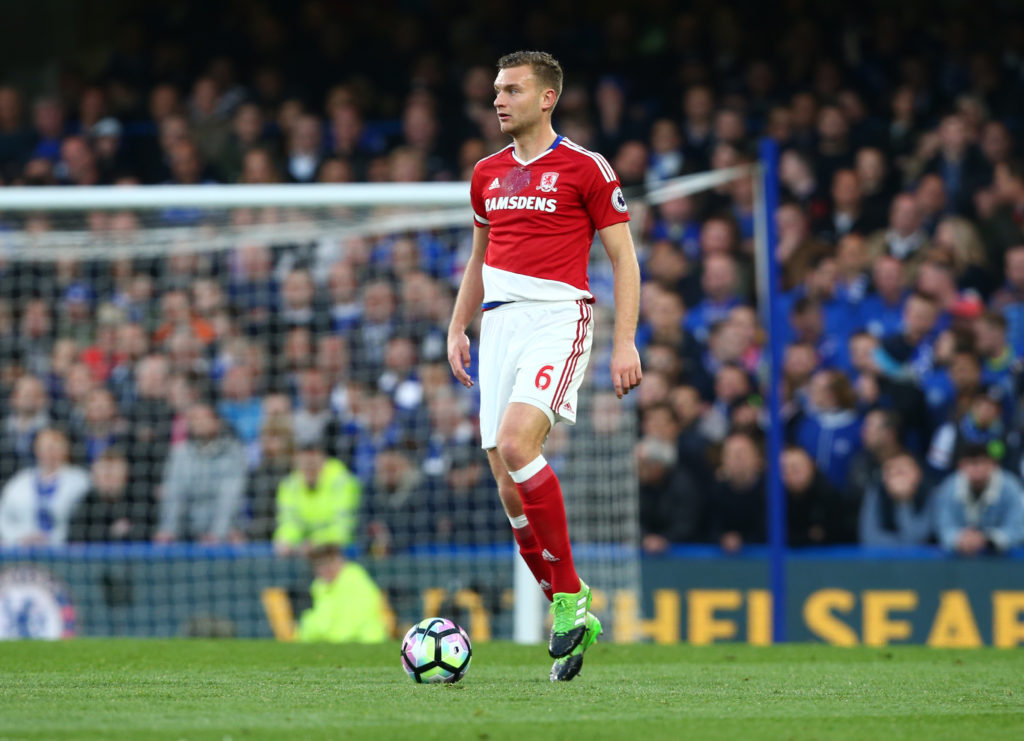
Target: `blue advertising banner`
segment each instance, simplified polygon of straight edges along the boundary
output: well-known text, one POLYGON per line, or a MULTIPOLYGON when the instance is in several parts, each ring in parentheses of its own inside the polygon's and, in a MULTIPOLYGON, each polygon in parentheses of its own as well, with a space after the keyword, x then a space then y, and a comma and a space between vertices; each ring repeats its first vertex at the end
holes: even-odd
MULTIPOLYGON (((286 625, 307 603, 312 575, 304 559, 279 559, 268 546, 158 546, 139 545, 0 550, 0 638, 67 638, 73 636, 200 636, 281 637, 289 632, 286 625)), ((911 643, 940 647, 1017 646, 1024 644, 1024 554, 961 560, 929 548, 895 551, 836 548, 788 552, 786 562, 788 640, 876 646, 911 643)), ((725 557, 717 547, 676 547, 663 556, 643 558, 641 589, 604 592, 595 584, 594 609, 610 617, 612 641, 692 642, 696 645, 735 640, 764 646, 774 639, 768 549, 749 549, 740 556, 725 557)), ((385 592, 397 626, 413 622, 428 614, 449 614, 468 628, 475 641, 512 636, 513 603, 511 549, 463 550, 445 555, 406 555, 363 562, 385 592)))

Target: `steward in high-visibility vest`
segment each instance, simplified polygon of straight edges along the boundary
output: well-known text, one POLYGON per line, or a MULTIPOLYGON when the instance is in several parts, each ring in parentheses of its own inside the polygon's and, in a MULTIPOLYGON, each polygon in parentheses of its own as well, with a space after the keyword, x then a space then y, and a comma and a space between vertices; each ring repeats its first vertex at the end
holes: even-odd
POLYGON ((310 559, 317 576, 311 587, 313 606, 301 615, 296 636, 297 640, 303 642, 344 642, 377 643, 388 639, 388 622, 383 595, 364 568, 355 562, 347 561, 335 546, 319 546, 310 551, 310 559))
POLYGON ((276 549, 280 552, 301 552, 311 547, 328 544, 342 546, 352 543, 361 499, 361 484, 340 460, 327 457, 321 448, 310 445, 302 448, 296 455, 297 469, 282 481, 277 490, 277 526, 273 539, 276 549))

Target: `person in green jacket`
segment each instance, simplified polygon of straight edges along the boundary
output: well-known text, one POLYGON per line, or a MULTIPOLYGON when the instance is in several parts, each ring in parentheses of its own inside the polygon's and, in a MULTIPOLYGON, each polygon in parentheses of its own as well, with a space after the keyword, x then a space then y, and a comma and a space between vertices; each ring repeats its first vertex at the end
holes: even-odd
POLYGON ((320 545, 312 548, 309 555, 316 577, 311 586, 313 605, 301 615, 296 636, 299 642, 341 642, 378 643, 388 640, 388 617, 383 595, 364 568, 356 563, 346 560, 336 545, 320 545))
POLYGON ((345 546, 353 542, 361 496, 361 484, 340 460, 326 456, 322 444, 314 439, 299 442, 299 448, 295 455, 296 469, 281 482, 277 491, 277 526, 273 536, 275 551, 280 555, 306 555, 312 547, 326 544, 345 546))

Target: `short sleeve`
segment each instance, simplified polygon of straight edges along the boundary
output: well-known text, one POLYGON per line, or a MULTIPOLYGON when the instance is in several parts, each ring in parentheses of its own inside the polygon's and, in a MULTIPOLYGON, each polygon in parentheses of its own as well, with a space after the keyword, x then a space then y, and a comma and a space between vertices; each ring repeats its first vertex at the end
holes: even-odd
POLYGON ((473 175, 471 180, 470 191, 471 202, 474 214, 474 224, 478 227, 485 227, 489 226, 489 222, 486 216, 486 209, 483 196, 483 190, 481 186, 482 175, 480 175, 479 163, 474 169, 473 175))
POLYGON ((600 230, 608 226, 630 220, 627 204, 618 178, 611 166, 603 156, 592 152, 593 166, 588 168, 591 172, 590 185, 584 195, 585 207, 596 229, 600 230))

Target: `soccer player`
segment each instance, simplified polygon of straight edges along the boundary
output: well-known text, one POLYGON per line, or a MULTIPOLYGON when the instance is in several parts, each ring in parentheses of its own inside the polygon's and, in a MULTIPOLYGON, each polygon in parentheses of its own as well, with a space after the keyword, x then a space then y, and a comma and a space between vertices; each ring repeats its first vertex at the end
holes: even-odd
POLYGON ((628 227, 629 214, 618 178, 604 158, 555 133, 550 120, 562 88, 562 68, 549 53, 526 51, 503 56, 498 62, 494 104, 502 132, 512 137, 512 144, 476 164, 470 186, 475 228, 472 254, 464 273, 448 333, 448 358, 456 379, 469 388, 470 343, 465 331, 480 305, 483 311, 479 358, 481 444, 485 449, 522 557, 552 603, 553 624, 548 651, 556 660, 551 671, 551 681, 571 680, 581 669, 583 653, 601 632, 600 622, 589 611, 592 590, 575 573, 560 482, 542 455, 542 446, 555 422, 575 423, 578 393, 591 350, 594 299, 588 288, 587 264, 595 230, 599 232, 614 269, 615 320, 611 375, 619 399, 641 382, 641 364, 634 340, 638 313, 640 279, 635 250, 628 227))

